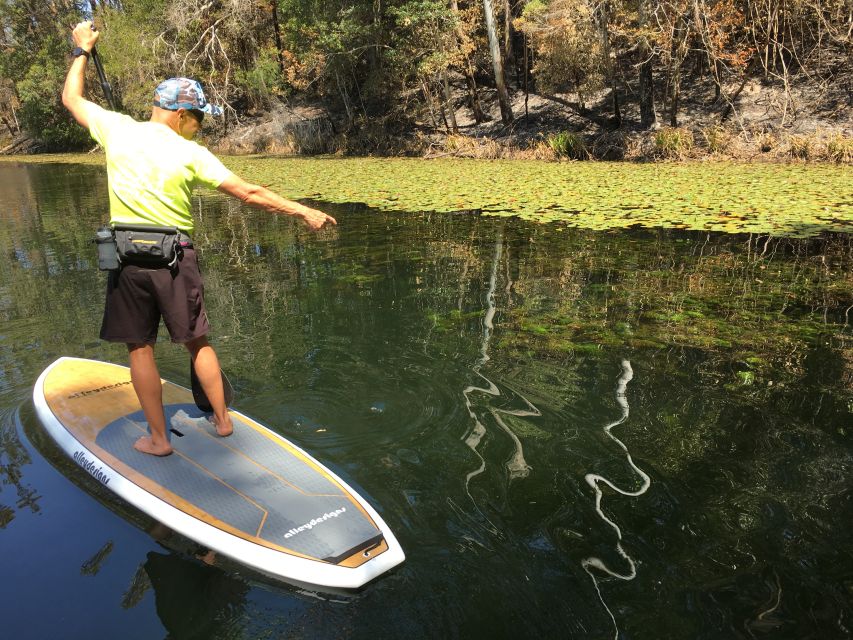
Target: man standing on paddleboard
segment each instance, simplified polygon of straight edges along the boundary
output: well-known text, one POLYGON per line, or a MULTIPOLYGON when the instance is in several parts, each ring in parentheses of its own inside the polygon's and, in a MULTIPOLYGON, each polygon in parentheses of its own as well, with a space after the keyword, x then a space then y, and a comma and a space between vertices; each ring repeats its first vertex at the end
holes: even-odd
POLYGON ((141 452, 163 456, 172 452, 166 433, 161 381, 153 353, 161 315, 173 342, 184 344, 190 352, 198 378, 212 407, 216 431, 221 437, 230 435, 233 427, 227 411, 219 362, 206 337, 209 327, 204 305, 202 281, 190 235, 193 229, 190 195, 194 185, 205 185, 235 197, 250 206, 274 213, 299 217, 312 231, 337 222, 325 213, 282 198, 265 187, 250 184, 228 170, 210 151, 192 141, 199 131, 205 114, 220 115, 222 109, 207 102, 201 84, 189 78, 170 78, 155 89, 151 119, 140 123, 127 116, 104 109, 83 97, 86 64, 100 35, 89 21, 78 24, 71 33, 76 46, 62 94, 63 103, 75 118, 105 150, 107 163, 111 225, 151 225, 177 228, 180 232, 178 259, 173 265, 157 268, 128 264, 110 274, 100 338, 127 344, 132 382, 152 434, 141 438, 133 445, 141 452))

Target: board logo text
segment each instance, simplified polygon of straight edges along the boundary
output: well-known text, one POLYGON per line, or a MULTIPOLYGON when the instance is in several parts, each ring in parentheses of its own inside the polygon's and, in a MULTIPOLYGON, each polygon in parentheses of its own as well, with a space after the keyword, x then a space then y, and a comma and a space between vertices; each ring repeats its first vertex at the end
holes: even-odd
POLYGON ((131 384, 133 383, 130 380, 103 386, 98 388, 89 390, 83 391, 78 392, 69 396, 68 395, 68 399, 74 399, 87 396, 131 384))
POLYGON ((346 507, 342 507, 332 512, 328 512, 317 518, 315 518, 304 524, 298 527, 290 529, 284 536, 286 538, 290 538, 306 530, 310 530, 315 526, 320 524, 332 518, 335 518, 346 512, 346 507))
POLYGON ((110 479, 104 471, 102 467, 96 467, 97 463, 87 458, 83 451, 76 451, 73 456, 74 461, 78 463, 82 468, 100 482, 105 485, 109 484, 110 479))

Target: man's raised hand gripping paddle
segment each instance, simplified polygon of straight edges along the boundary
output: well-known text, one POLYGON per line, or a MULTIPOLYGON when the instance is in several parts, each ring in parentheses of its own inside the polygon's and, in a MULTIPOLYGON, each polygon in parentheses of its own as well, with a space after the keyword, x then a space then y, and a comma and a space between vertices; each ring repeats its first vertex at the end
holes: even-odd
POLYGON ((190 196, 194 185, 209 186, 264 211, 298 217, 313 231, 337 222, 325 213, 283 198, 263 186, 250 184, 230 171, 209 151, 193 141, 206 115, 221 115, 221 108, 209 103, 199 82, 188 78, 169 78, 155 88, 150 121, 138 122, 128 116, 104 109, 83 97, 86 63, 100 35, 88 20, 73 28, 74 58, 66 78, 61 100, 74 117, 106 151, 111 225, 152 225, 179 229, 181 250, 175 266, 152 269, 143 265, 123 264, 120 270, 110 272, 100 338, 127 344, 132 382, 150 429, 150 436, 141 437, 134 445, 140 452, 165 456, 172 452, 167 435, 162 399, 162 387, 153 352, 161 316, 174 342, 184 344, 191 355, 198 378, 212 408, 214 427, 219 436, 229 436, 233 430, 225 402, 218 357, 206 338, 210 329, 204 304, 202 279, 191 235, 194 228, 190 196))

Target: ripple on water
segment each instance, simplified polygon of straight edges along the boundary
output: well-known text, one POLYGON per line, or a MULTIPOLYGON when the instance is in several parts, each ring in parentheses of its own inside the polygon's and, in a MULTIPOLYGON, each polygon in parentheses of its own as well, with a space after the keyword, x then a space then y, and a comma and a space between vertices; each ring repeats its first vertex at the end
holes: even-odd
POLYGON ((394 452, 403 451, 401 457, 410 460, 417 457, 415 442, 420 437, 444 430, 457 418, 462 405, 455 389, 444 377, 436 376, 435 363, 426 361, 423 354, 407 353, 389 354, 382 358, 369 360, 359 356, 345 346, 326 342, 311 356, 317 366, 316 376, 308 379, 307 386, 295 389, 285 380, 278 389, 272 389, 253 400, 259 411, 281 417, 275 424, 285 432, 298 436, 305 445, 318 449, 344 447, 352 454, 384 444, 394 444, 394 452), (290 387, 282 393, 281 387, 290 387))

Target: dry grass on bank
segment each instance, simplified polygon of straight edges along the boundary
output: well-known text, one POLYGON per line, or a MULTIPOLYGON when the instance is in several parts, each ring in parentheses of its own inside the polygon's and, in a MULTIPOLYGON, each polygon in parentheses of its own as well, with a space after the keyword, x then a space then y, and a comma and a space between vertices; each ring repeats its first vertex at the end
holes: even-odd
POLYGON ((619 130, 588 138, 572 132, 566 132, 533 141, 524 146, 487 138, 478 138, 461 135, 447 135, 442 144, 433 146, 427 157, 449 156, 482 159, 509 159, 554 161, 565 160, 615 160, 638 161, 703 159, 722 159, 746 161, 778 161, 805 160, 849 164, 853 163, 853 139, 834 132, 817 132, 810 134, 785 134, 758 128, 751 130, 737 131, 717 125, 696 131, 686 128, 663 127, 651 132, 628 132, 619 130))
POLYGON ((253 136, 224 138, 215 145, 216 152, 234 155, 263 154, 287 156, 312 155, 367 156, 413 156, 429 158, 445 157, 555 161, 568 160, 635 161, 669 161, 710 159, 748 161, 818 161, 853 165, 853 139, 837 133, 788 134, 757 128, 752 130, 736 131, 718 125, 695 131, 685 128, 662 127, 656 131, 644 132, 613 131, 593 137, 586 137, 574 132, 564 132, 518 144, 511 141, 454 134, 438 138, 417 134, 405 137, 387 136, 376 130, 339 133, 308 128, 267 132, 253 136))
POLYGON ((740 127, 733 125, 703 124, 697 119, 691 126, 665 127, 644 131, 628 128, 596 133, 572 129, 573 123, 565 123, 563 129, 553 127, 553 120, 546 117, 539 132, 528 124, 508 134, 494 118, 480 130, 469 130, 469 135, 442 133, 429 127, 408 125, 385 118, 364 118, 346 127, 340 122, 335 125, 328 112, 318 108, 282 109, 271 117, 245 121, 211 143, 216 152, 231 154, 266 154, 286 156, 314 155, 446 157, 556 161, 564 160, 645 161, 672 161, 714 159, 744 161, 820 161, 847 164, 853 163, 853 139, 846 130, 819 127, 807 134, 801 127, 787 131, 768 123, 747 123, 740 127))

